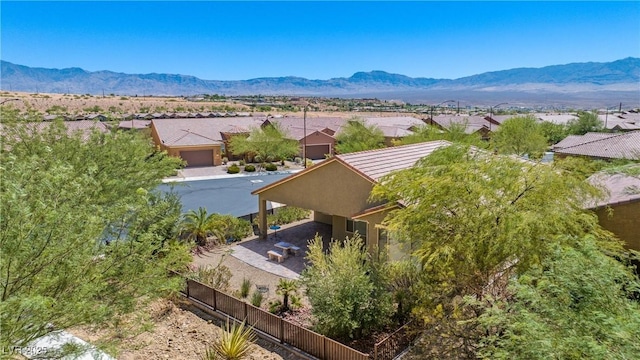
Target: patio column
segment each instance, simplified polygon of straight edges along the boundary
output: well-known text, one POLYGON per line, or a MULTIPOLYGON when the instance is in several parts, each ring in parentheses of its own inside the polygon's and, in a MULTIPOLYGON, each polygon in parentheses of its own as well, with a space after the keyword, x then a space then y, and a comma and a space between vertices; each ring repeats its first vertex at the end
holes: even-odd
POLYGON ((263 199, 261 195, 259 195, 259 223, 260 239, 264 239, 263 240, 267 238, 267 205, 267 201, 263 199))

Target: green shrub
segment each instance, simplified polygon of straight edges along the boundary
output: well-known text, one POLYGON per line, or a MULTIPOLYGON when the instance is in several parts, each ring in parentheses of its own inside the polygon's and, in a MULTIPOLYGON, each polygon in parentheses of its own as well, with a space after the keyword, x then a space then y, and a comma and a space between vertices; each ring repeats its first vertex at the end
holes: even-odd
POLYGON ((236 174, 240 172, 240 167, 238 165, 234 164, 228 167, 227 172, 227 173, 232 174, 236 174))
POLYGON ((275 211, 275 214, 268 215, 267 220, 268 224, 288 224, 299 220, 306 219, 310 214, 310 210, 308 210, 291 206, 279 208, 275 211))
POLYGON ((280 312, 282 307, 282 302, 279 300, 273 300, 269 302, 269 312, 274 314, 280 312))
POLYGON ((216 266, 209 265, 205 266, 202 265, 191 271, 186 275, 190 279, 195 280, 214 288, 225 292, 228 288, 230 280, 232 276, 231 270, 226 266, 221 264, 224 255, 216 266))
POLYGON ((247 172, 255 172, 256 169, 254 165, 249 164, 244 167, 244 171, 247 172))
POLYGON ((272 163, 267 163, 265 167, 266 170, 269 171, 276 171, 277 169, 277 165, 276 165, 272 163))
POLYGON ((239 161, 239 165, 241 166, 245 166, 246 162, 242 159, 239 161))
POLYGON ((252 305, 256 307, 260 307, 264 299, 264 295, 260 292, 258 291, 254 291, 252 294, 250 301, 252 305))
POLYGON ((341 339, 360 338, 390 323, 393 310, 392 295, 387 286, 386 275, 388 271, 385 263, 371 257, 358 233, 352 238, 347 238, 343 241, 334 240, 330 243, 328 252, 324 251, 322 238, 317 235, 313 240, 309 241, 307 256, 311 263, 302 273, 301 280, 312 308, 312 313, 316 319, 315 330, 324 335, 341 339))
POLYGON ((251 282, 249 279, 245 278, 244 278, 241 285, 240 292, 240 297, 244 299, 245 298, 249 295, 250 288, 251 286, 251 282))

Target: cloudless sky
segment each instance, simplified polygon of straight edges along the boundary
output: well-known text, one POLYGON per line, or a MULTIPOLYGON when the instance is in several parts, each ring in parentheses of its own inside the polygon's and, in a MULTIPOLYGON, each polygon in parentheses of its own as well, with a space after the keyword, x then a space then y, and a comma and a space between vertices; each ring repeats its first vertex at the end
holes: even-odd
POLYGON ((13 2, 4 0, 0 2, 1 20, 1 59, 21 65, 50 68, 79 67, 89 71, 107 70, 126 73, 165 73, 191 75, 208 80, 236 80, 277 76, 297 76, 313 79, 348 77, 359 71, 381 70, 413 77, 448 78, 453 79, 485 72, 524 67, 538 67, 579 62, 605 62, 640 56, 640 1, 612 2, 341 2, 149 2, 13 2))

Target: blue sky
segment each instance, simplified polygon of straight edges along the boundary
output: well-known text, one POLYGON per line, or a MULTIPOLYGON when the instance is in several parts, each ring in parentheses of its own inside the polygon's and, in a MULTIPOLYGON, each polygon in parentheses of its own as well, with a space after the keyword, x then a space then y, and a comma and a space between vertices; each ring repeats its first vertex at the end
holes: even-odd
POLYGON ((348 77, 358 71, 381 70, 413 77, 456 78, 487 72, 522 67, 539 67, 577 62, 607 62, 629 57, 640 57, 640 1, 614 2, 258 2, 14 2, 2 0, 0 4, 1 16, 1 59, 15 63, 35 67, 56 68, 79 67, 89 71, 108 70, 127 73, 166 73, 190 75, 209 80, 235 80, 276 76, 297 76, 313 79, 348 77))

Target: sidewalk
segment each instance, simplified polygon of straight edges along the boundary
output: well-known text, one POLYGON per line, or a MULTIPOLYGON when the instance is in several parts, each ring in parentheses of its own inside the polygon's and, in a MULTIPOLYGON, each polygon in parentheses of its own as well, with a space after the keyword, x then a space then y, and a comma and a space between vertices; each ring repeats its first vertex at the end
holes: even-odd
POLYGON ((163 183, 204 180, 250 176, 295 173, 303 170, 303 167, 294 163, 286 161, 284 167, 279 166, 277 171, 269 171, 243 172, 236 174, 227 174, 227 165, 204 167, 185 168, 178 171, 177 175, 163 179, 163 183))

